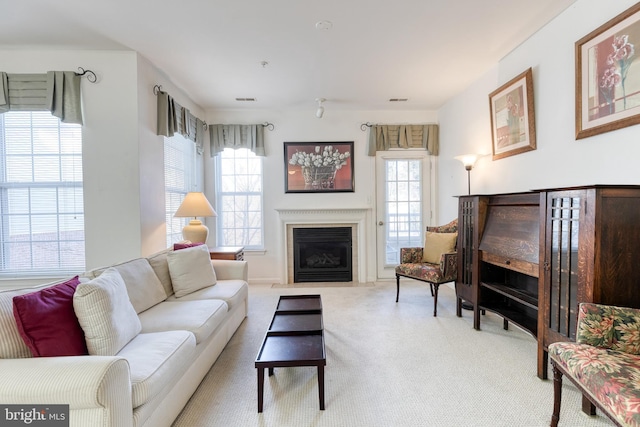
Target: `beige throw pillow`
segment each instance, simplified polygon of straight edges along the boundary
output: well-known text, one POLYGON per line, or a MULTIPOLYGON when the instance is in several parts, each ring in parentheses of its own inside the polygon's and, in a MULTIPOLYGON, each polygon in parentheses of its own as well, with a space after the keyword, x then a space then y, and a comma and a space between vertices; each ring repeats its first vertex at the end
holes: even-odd
POLYGON ((115 355, 129 342, 138 335, 141 330, 141 323, 130 301, 125 284, 119 272, 114 268, 108 268, 98 277, 86 283, 80 283, 77 287, 73 299, 74 310, 84 334, 89 354, 94 355, 110 356, 115 355))
MULTIPOLYGON (((139 258, 119 264, 111 266, 119 272, 125 284, 129 298, 136 312, 139 313, 165 300, 167 295, 160 280, 154 271, 148 260, 144 258, 139 258)), ((93 270, 98 277, 107 268, 103 269, 93 270)))
POLYGON ((426 232, 424 248, 423 249, 423 262, 435 264, 439 264, 443 253, 455 252, 457 233, 446 233, 426 232))
POLYGON ((167 258, 173 289, 177 299, 200 289, 214 285, 217 280, 211 261, 208 247, 205 245, 201 245, 173 251, 167 254, 167 258))

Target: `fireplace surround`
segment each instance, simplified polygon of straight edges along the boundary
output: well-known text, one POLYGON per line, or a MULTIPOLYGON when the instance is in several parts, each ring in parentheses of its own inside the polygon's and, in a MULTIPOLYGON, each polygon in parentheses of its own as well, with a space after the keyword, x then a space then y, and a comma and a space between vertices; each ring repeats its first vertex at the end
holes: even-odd
POLYGON ((293 244, 293 228, 325 227, 350 227, 352 231, 352 281, 361 283, 367 281, 366 268, 367 250, 365 226, 369 208, 346 208, 344 209, 277 209, 280 222, 280 231, 283 238, 283 257, 284 261, 282 277, 282 283, 289 284, 295 283, 294 279, 293 244))

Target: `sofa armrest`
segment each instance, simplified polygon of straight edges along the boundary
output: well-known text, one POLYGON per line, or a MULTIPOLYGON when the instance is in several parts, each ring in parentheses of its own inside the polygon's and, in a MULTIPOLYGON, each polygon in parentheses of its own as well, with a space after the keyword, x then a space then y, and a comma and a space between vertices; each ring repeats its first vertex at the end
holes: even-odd
POLYGON ((453 252, 451 253, 444 253, 441 255, 440 268, 442 272, 444 278, 455 279, 457 275, 457 252, 453 252))
POLYGON ((241 280, 248 281, 248 264, 246 261, 226 260, 211 260, 217 279, 222 280, 241 280))
POLYGON ((423 256, 423 247, 410 247, 408 248, 401 248, 400 253, 400 264, 409 263, 421 263, 423 256))
POLYGON ((74 357, 49 357, 0 360, 0 401, 4 404, 68 404, 70 409, 70 426, 93 425, 132 426, 132 409, 131 385, 128 361, 123 358, 115 356, 76 356, 74 357))

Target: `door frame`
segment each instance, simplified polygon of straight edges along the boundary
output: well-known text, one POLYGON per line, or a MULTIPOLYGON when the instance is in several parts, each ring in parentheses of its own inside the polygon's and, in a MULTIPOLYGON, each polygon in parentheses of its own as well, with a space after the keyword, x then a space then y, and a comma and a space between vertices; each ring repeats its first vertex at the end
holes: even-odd
POLYGON ((384 209, 384 177, 382 173, 385 159, 415 159, 422 160, 423 174, 423 179, 428 176, 429 185, 423 187, 423 205, 422 218, 423 226, 437 224, 437 211, 434 204, 437 199, 437 187, 438 165, 437 156, 433 156, 423 149, 393 149, 385 151, 377 151, 375 161, 375 189, 374 220, 376 248, 375 253, 375 269, 377 279, 386 280, 395 278, 395 270, 393 266, 385 267, 383 254, 385 241, 384 225, 380 226, 379 221, 386 222, 386 213, 384 209))

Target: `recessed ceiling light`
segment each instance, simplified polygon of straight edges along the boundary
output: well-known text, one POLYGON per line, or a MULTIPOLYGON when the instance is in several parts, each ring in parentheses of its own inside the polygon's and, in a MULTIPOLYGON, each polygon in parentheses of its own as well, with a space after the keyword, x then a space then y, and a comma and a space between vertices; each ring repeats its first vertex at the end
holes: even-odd
POLYGON ((404 102, 408 101, 408 98, 391 98, 390 97, 389 102, 404 102))
POLYGON ((236 101, 249 102, 255 102, 256 100, 256 98, 250 97, 238 97, 240 98, 235 98, 236 101))
POLYGON ((330 21, 325 20, 323 21, 318 21, 315 25, 316 29, 319 30, 330 30, 333 26, 332 22, 330 21))

